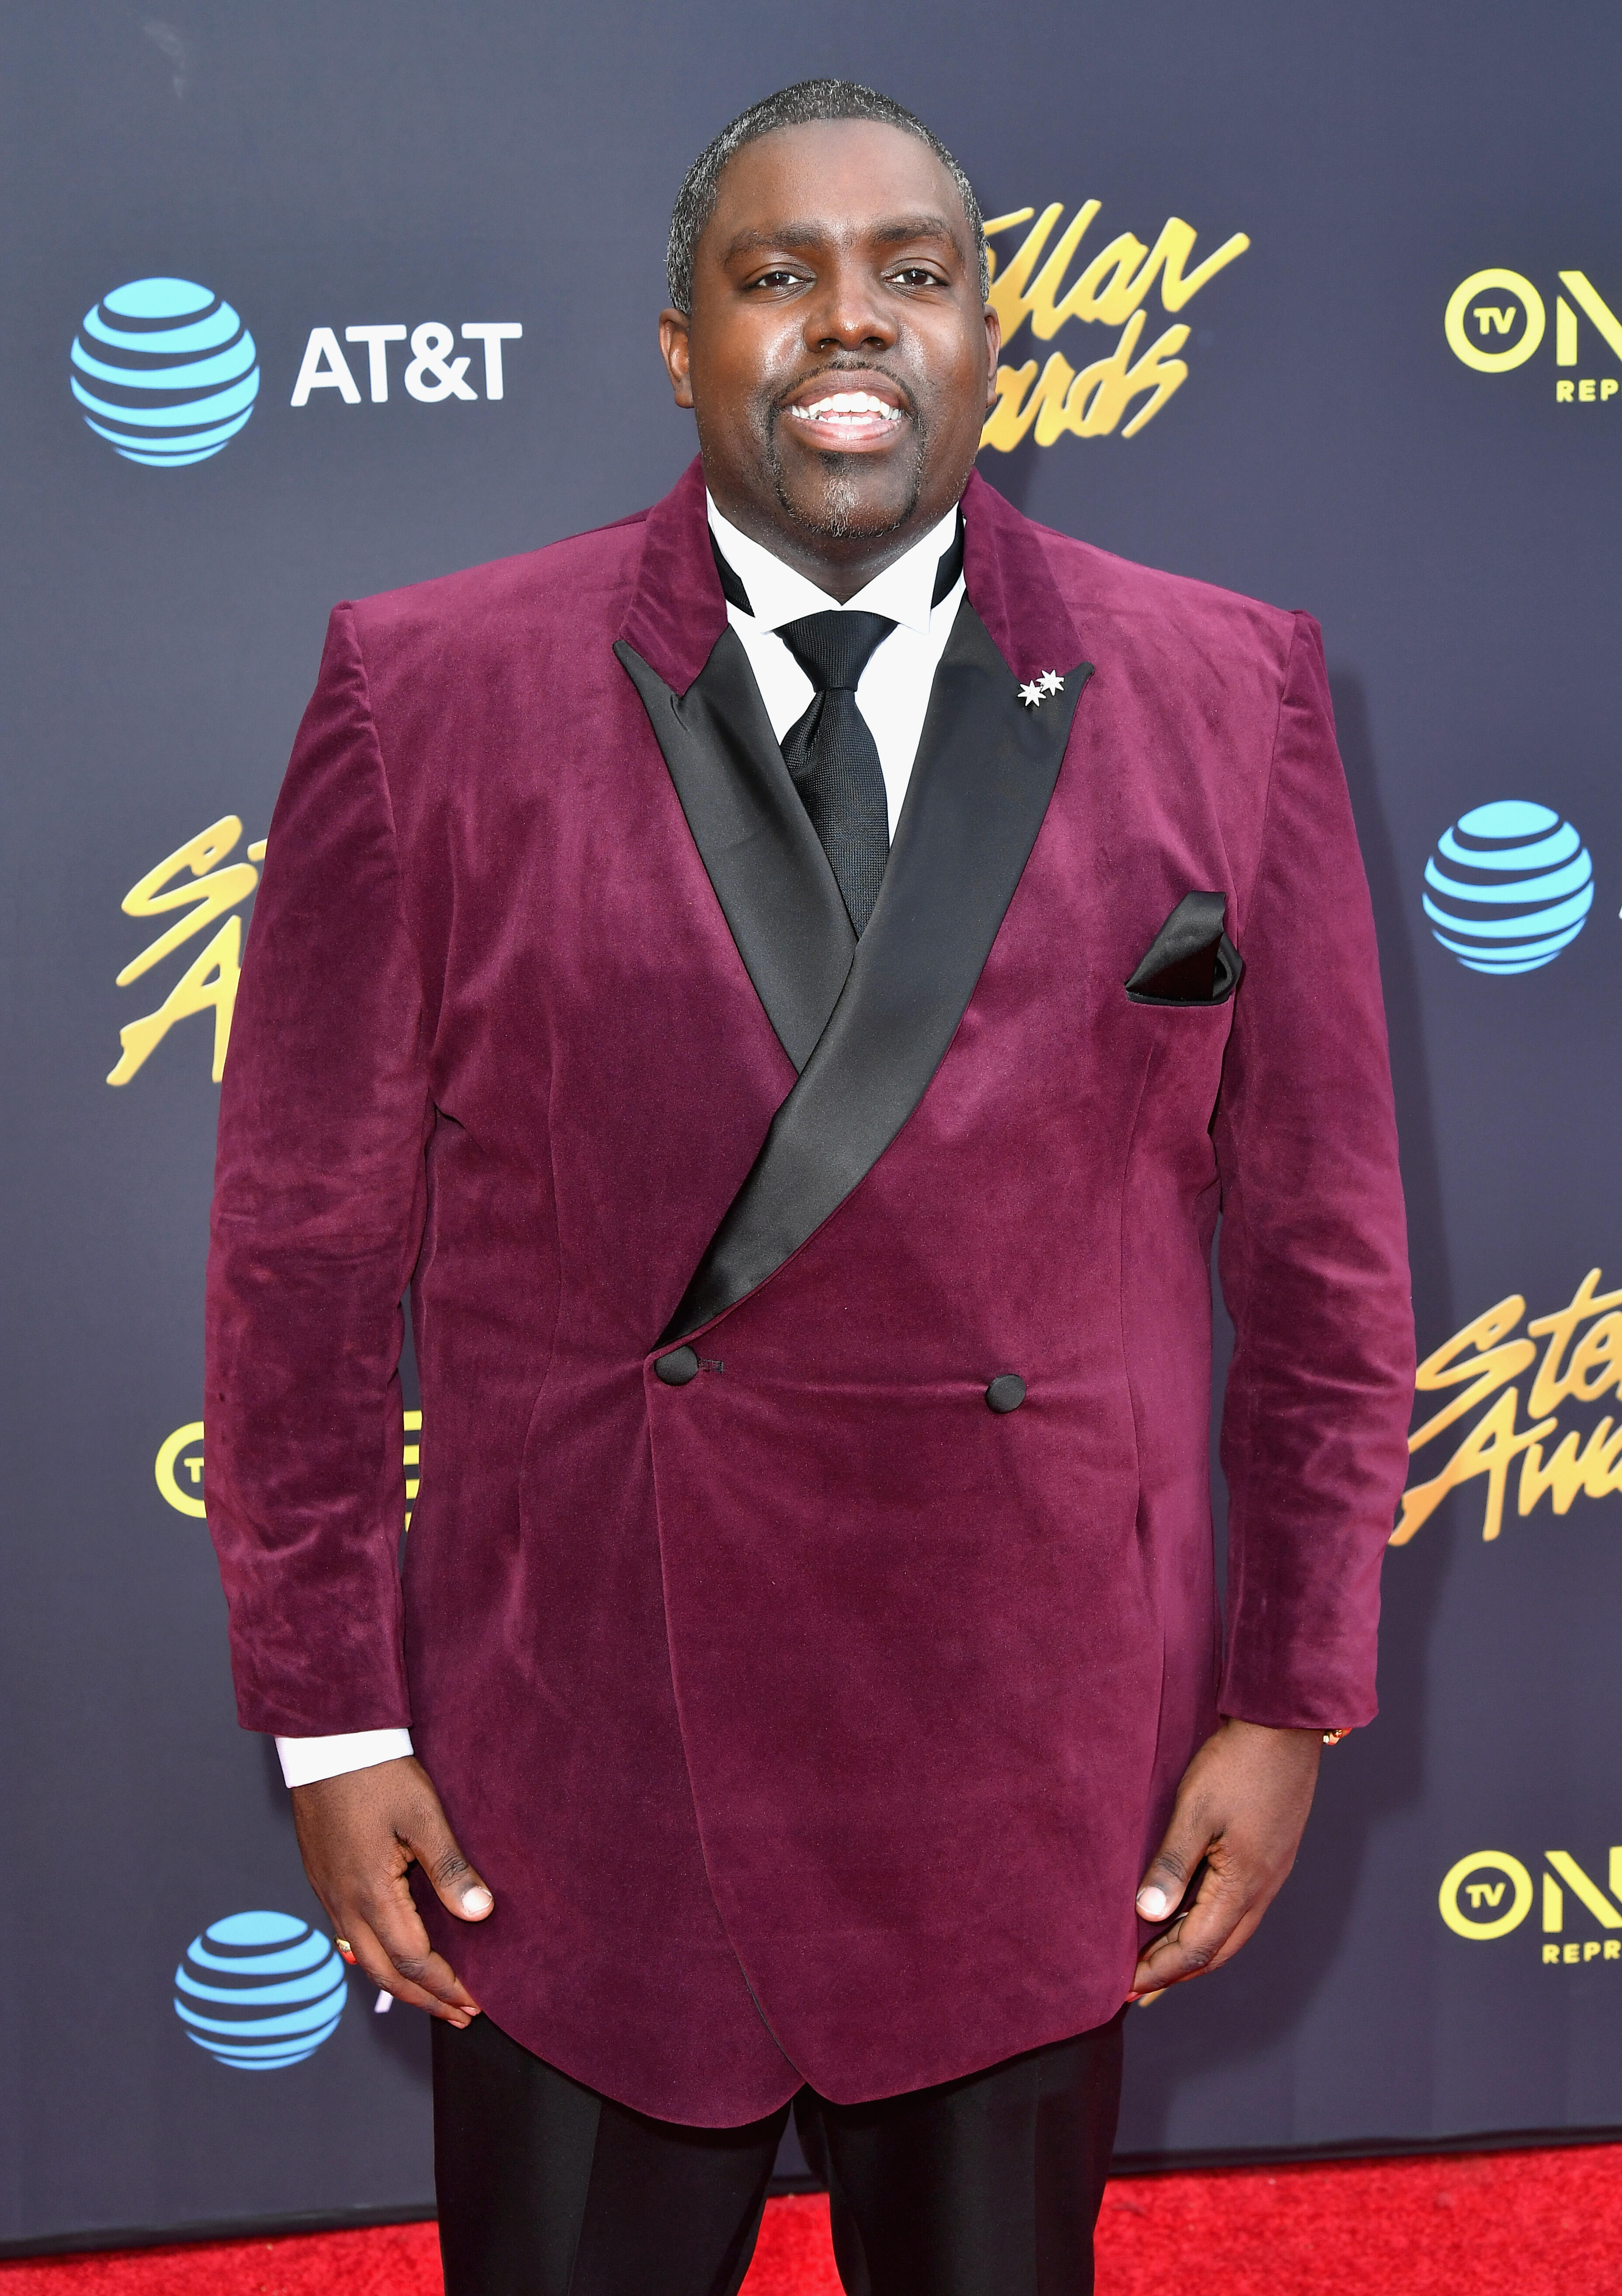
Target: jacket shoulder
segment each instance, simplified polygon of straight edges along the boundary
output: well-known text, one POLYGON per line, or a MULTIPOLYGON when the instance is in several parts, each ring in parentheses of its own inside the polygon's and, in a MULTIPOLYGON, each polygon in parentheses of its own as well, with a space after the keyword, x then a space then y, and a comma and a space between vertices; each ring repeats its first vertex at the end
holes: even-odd
POLYGON ((1060 594, 1081 634, 1103 627, 1121 641, 1159 652, 1193 647, 1238 666, 1246 660, 1272 676, 1283 677, 1300 619, 1296 612, 1204 581, 1132 562, 1057 530, 1031 521, 1060 594))
POLYGON ((506 643, 520 632, 531 645, 562 627, 580 635, 597 624, 615 631, 622 617, 641 554, 647 512, 641 511, 616 522, 526 552, 349 603, 362 650, 369 657, 388 659, 425 645, 436 652, 506 643))

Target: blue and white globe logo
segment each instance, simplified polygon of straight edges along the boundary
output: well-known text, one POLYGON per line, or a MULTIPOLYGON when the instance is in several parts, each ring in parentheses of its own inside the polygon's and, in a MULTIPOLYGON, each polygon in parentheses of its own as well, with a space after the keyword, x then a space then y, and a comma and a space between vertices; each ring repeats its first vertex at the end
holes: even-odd
POLYGON ((225 2064, 243 2069, 281 2069, 309 2056, 336 2029, 347 1999, 344 1965, 328 1939, 297 1917, 272 1911, 247 1911, 215 1922, 193 1941, 175 1974, 175 2009, 190 2038, 225 2064))
POLYGON ((1593 863, 1576 827, 1545 806, 1517 799, 1489 803, 1465 814, 1442 836, 1426 865, 1423 906, 1436 939, 1472 972, 1500 975, 1527 972, 1550 964, 1581 931, 1593 900, 1593 863))
POLYGON ((70 387, 90 429, 132 462, 166 469, 196 463, 216 455, 248 422, 259 385, 255 342, 234 308, 204 286, 179 279, 153 276, 112 289, 86 316, 71 348, 70 387))

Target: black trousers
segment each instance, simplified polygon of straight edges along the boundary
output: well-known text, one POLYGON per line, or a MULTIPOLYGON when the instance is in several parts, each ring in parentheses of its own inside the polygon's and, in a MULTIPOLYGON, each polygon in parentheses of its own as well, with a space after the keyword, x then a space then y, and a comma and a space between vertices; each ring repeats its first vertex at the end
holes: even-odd
POLYGON ((447 2296, 736 2296, 753 2254, 778 2142, 793 2109, 807 2160, 829 2185, 836 2258, 848 2296, 1091 2296, 1093 2234, 1113 2143, 1120 2089, 1123 2013, 1107 2026, 942 2086, 867 2104, 837 2106, 803 2088, 790 2105, 746 2126, 712 2130, 655 2120, 597 2095, 530 2054, 482 2015, 464 2031, 433 2024, 435 2165, 447 2296))

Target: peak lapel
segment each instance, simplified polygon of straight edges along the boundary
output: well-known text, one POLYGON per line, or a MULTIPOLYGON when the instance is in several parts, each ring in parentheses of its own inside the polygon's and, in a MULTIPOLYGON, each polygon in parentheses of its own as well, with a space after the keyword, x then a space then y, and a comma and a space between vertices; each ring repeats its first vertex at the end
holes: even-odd
POLYGON ((1078 661, 1085 651, 1054 579, 1043 545, 1043 529, 1023 516, 976 472, 963 496, 966 585, 968 599, 983 619, 990 637, 1020 684, 1078 661))
POLYGON ((642 555, 615 653, 638 693, 734 942, 769 1018, 796 1071, 803 1070, 844 988, 856 941, 831 868, 787 772, 742 644, 729 626, 711 542, 702 464, 696 459, 670 494, 648 512, 642 555))
POLYGON ((620 636, 677 693, 684 695, 706 662, 720 633, 728 627, 727 609, 710 544, 705 490, 701 461, 695 458, 672 490, 646 512, 642 553, 620 636))
MULTIPOLYGON (((781 1266, 865 1177, 922 1097, 957 1029, 1026 864, 1052 793, 1089 665, 1068 668, 1061 690, 1033 709, 1021 705, 1017 681, 974 606, 965 601, 943 658, 881 894, 827 1027, 773 1122, 756 1163, 711 1242, 660 1345, 685 1337, 740 1301, 781 1266)), ((1074 653, 1050 658, 1042 668, 1074 664, 1074 653)))
POLYGON ((796 1071, 803 1070, 844 988, 857 942, 832 869, 783 760, 741 640, 729 626, 722 629, 702 670, 680 695, 623 639, 613 649, 643 701, 693 837, 738 952, 770 1022, 796 1071))

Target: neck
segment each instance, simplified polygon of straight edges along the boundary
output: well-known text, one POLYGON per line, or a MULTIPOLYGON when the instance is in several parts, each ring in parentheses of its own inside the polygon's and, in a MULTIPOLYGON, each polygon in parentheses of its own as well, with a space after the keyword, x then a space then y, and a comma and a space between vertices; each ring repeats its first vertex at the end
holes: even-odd
POLYGON ((831 537, 762 514, 757 504, 731 500, 712 487, 716 505, 729 523, 838 603, 844 604, 902 556, 944 516, 949 505, 914 512, 902 526, 877 536, 831 537))

